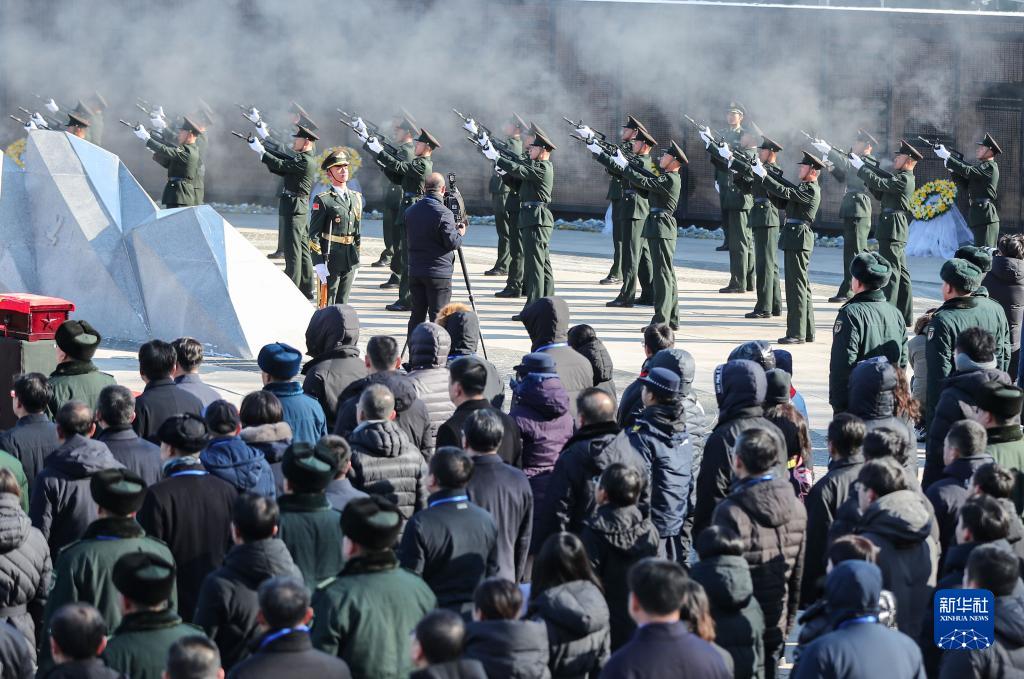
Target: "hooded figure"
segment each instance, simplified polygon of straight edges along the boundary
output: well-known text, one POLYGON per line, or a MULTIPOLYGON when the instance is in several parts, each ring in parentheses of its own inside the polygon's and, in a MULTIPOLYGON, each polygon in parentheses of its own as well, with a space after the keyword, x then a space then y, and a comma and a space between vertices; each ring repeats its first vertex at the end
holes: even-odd
POLYGON ((360 358, 358 346, 360 324, 356 310, 348 304, 337 304, 314 311, 306 332, 307 354, 313 358, 303 366, 303 391, 319 401, 325 413, 328 422, 335 422, 339 397, 350 384, 366 376, 365 362, 360 358))
POLYGON ((733 659, 735 679, 746 679, 763 676, 764 657, 763 652, 764 616, 755 595, 749 566, 743 556, 732 554, 719 554, 702 559, 691 567, 690 576, 704 588, 709 601, 716 632, 715 642, 727 651, 733 659))
POLYGON ((849 402, 847 411, 861 418, 869 431, 882 427, 888 427, 904 433, 912 448, 916 448, 916 434, 911 423, 896 414, 896 400, 894 392, 897 386, 898 376, 896 370, 885 357, 876 357, 859 362, 854 368, 849 378, 849 402))
POLYGON ((609 655, 610 624, 609 611, 602 591, 589 580, 574 580, 550 587, 530 601, 525 615, 525 619, 541 621, 547 626, 550 653, 549 664, 553 678, 591 677, 598 673, 609 655))
POLYGON ((451 338, 445 329, 432 322, 422 322, 414 328, 409 339, 409 352, 410 360, 406 367, 409 379, 415 388, 418 397, 426 406, 430 424, 428 448, 434 449, 438 428, 451 417, 455 409, 449 395, 449 374, 447 366, 449 351, 451 347, 451 338))
POLYGON ((696 506, 692 533, 697 534, 710 523, 711 515, 717 503, 727 495, 731 483, 734 458, 733 450, 736 440, 743 431, 754 428, 760 428, 775 433, 780 443, 780 449, 784 449, 784 440, 782 434, 774 424, 763 416, 763 405, 767 387, 765 371, 758 363, 744 359, 730 361, 717 367, 714 376, 715 393, 719 408, 718 422, 706 440, 696 484, 696 506))
POLYGON ((451 339, 451 346, 449 350, 448 363, 462 356, 474 356, 487 367, 487 381, 483 396, 496 408, 500 408, 504 401, 504 384, 496 367, 477 352, 481 335, 478 316, 467 305, 460 303, 451 303, 440 311, 436 320, 437 324, 446 329, 451 339))
POLYGON ((277 491, 273 473, 268 462, 260 450, 250 446, 240 436, 228 436, 212 439, 205 450, 200 454, 200 459, 207 471, 235 487, 240 493, 251 492, 274 498, 277 491))
POLYGON ((826 677, 883 677, 897 679, 917 679, 925 676, 920 648, 909 637, 878 623, 878 604, 882 586, 882 573, 876 565, 862 561, 846 561, 839 564, 829 573, 826 583, 826 594, 829 619, 833 631, 818 638, 803 651, 791 675, 795 679, 826 677))
POLYGON ((1021 342, 1021 325, 1024 312, 1024 259, 1004 255, 993 257, 991 269, 982 280, 982 287, 986 289, 990 298, 1002 306, 1008 323, 1011 349, 1010 367, 1007 372, 1014 377, 1018 375, 1019 357, 1021 342))
POLYGON ((567 336, 569 346, 586 358, 593 368, 593 386, 600 388, 615 398, 616 394, 613 379, 614 366, 611 357, 604 344, 590 325, 581 324, 572 327, 568 332, 567 336))
POLYGON ((545 353, 551 356, 555 363, 555 369, 568 396, 570 412, 574 418, 576 414, 576 398, 579 392, 594 385, 594 370, 589 360, 567 345, 567 336, 570 313, 567 304, 561 297, 541 297, 526 306, 520 314, 521 320, 531 338, 531 353, 545 353))
POLYGON ((394 397, 396 416, 394 422, 406 435, 410 443, 428 459, 433 453, 433 440, 427 406, 418 396, 415 386, 406 374, 393 370, 371 374, 350 384, 339 397, 339 402, 333 433, 348 438, 357 427, 356 412, 359 396, 366 387, 375 384, 382 384, 388 387, 394 397))

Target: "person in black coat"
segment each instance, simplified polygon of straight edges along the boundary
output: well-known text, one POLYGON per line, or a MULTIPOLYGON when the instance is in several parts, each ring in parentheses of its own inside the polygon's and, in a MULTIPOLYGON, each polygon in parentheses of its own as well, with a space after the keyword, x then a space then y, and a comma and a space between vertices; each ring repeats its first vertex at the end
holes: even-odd
POLYGON ((446 446, 462 446, 464 424, 473 413, 483 410, 496 414, 502 425, 502 437, 496 454, 506 463, 521 468, 522 442, 519 430, 511 417, 494 407, 485 397, 486 384, 489 378, 488 365, 477 356, 465 356, 456 359, 449 363, 449 394, 456 407, 455 412, 439 427, 436 442, 437 447, 446 446))
POLYGON ((965 418, 965 414, 976 404, 976 396, 982 385, 990 381, 1011 384, 1011 376, 996 368, 996 342, 991 333, 980 328, 968 328, 957 337, 954 354, 955 371, 942 381, 942 387, 929 430, 926 445, 925 465, 921 485, 925 490, 941 477, 944 465, 943 454, 946 434, 954 423, 965 418))
POLYGON ((910 398, 906 383, 902 383, 902 373, 883 356, 878 356, 859 362, 851 372, 848 385, 849 393, 849 404, 846 411, 861 418, 869 431, 882 427, 887 427, 898 431, 907 439, 908 445, 916 447, 917 436, 913 426, 915 417, 907 415, 906 408, 912 408, 916 415, 916 401, 912 407, 909 402, 900 400, 910 398))
POLYGON ((96 417, 101 430, 95 435, 94 439, 107 445, 115 459, 144 480, 147 486, 153 485, 161 479, 163 460, 161 459, 159 446, 140 438, 131 427, 135 416, 135 399, 130 390, 120 385, 109 385, 100 392, 96 413, 96 417))
POLYGON ((180 638, 171 645, 168 651, 164 679, 223 679, 224 673, 221 665, 220 654, 217 646, 204 635, 197 632, 197 634, 180 638))
POLYGON ((31 642, 10 623, 0 623, 0 663, 5 679, 30 679, 35 675, 34 668, 33 648, 31 642))
POLYGON ((416 626, 412 644, 412 659, 417 669, 410 674, 410 679, 488 679, 483 666, 478 660, 461 658, 465 642, 466 629, 462 617, 446 609, 437 609, 427 614, 416 626))
POLYGON ((520 587, 509 581, 491 577, 480 584, 473 595, 473 621, 467 624, 464 657, 478 661, 483 665, 488 678, 533 679, 550 679, 548 634, 545 624, 539 621, 518 619, 523 603, 523 595, 520 587))
POLYGON ((162 480, 148 488, 137 518, 147 534, 166 543, 175 557, 179 613, 184 620, 190 622, 194 614, 201 586, 205 577, 222 563, 232 543, 231 522, 233 506, 238 494, 232 485, 208 473, 201 464, 198 454, 205 447, 208 436, 204 419, 187 413, 166 420, 157 433, 161 443, 161 454, 165 461, 162 480))
POLYGON ((135 410, 136 416, 132 424, 135 431, 140 437, 154 443, 157 441, 157 431, 164 421, 171 416, 186 413, 201 415, 204 410, 203 404, 196 396, 174 383, 172 375, 176 361, 176 352, 171 345, 160 340, 153 340, 141 346, 138 353, 140 375, 146 384, 142 394, 136 399, 135 410))
POLYGON ((1024 559, 1024 523, 1017 512, 1011 497, 1016 485, 1016 473, 994 462, 980 466, 971 478, 970 496, 974 497, 979 496, 986 496, 997 500, 1003 508, 1010 520, 1009 531, 1006 538, 1012 549, 1020 558, 1024 559))
POLYGON ((961 508, 970 495, 969 489, 973 475, 978 468, 993 461, 992 457, 986 453, 987 437, 984 427, 971 420, 961 420, 951 427, 946 436, 944 450, 944 468, 941 476, 925 492, 933 507, 939 530, 941 552, 940 569, 950 546, 954 545, 957 520, 961 508))
MULTIPOLYGON (((47 679, 127 679, 124 675, 108 667, 100 657, 106 647, 108 630, 101 614, 91 605, 80 603, 69 603, 57 610, 51 622, 50 632, 53 655, 56 666, 41 676, 47 679)), ((32 676, 31 669, 28 676, 32 676)))
POLYGON ((46 415, 46 408, 52 394, 45 375, 38 373, 27 373, 20 376, 13 385, 12 408, 18 420, 14 427, 0 434, 0 450, 9 453, 21 462, 29 485, 30 491, 38 473, 44 466, 45 458, 60 446, 56 427, 46 415))
POLYGON ((259 390, 248 393, 243 399, 238 413, 242 428, 238 435, 248 446, 261 452, 269 465, 274 477, 275 487, 275 497, 285 494, 282 464, 284 453, 292 443, 293 433, 289 424, 284 421, 284 412, 279 398, 270 391, 259 390))
POLYGON ((232 668, 228 675, 229 679, 261 679, 267 677, 278 679, 306 679, 310 677, 350 679, 351 674, 344 660, 313 648, 310 638, 309 627, 313 616, 310 593, 301 580, 286 576, 278 576, 265 580, 258 588, 259 609, 257 616, 260 632, 252 655, 232 668))
POLYGON ((447 304, 439 313, 435 322, 447 331, 451 339, 448 361, 449 369, 453 362, 463 357, 473 356, 484 365, 487 371, 487 377, 483 393, 484 398, 493 406, 500 409, 504 402, 506 385, 494 364, 477 354, 481 341, 481 333, 477 314, 466 304, 459 302, 447 304))
MULTIPOLYGON (((653 357, 662 350, 673 348, 675 344, 674 332, 667 323, 655 323, 645 327, 643 341, 645 356, 638 378, 626 387, 619 401, 617 419, 618 424, 622 427, 631 426, 632 421, 642 408, 640 397, 642 385, 639 378, 645 377, 652 366, 650 364, 653 357)), ((687 352, 682 352, 689 357, 692 366, 692 356, 687 352)), ((692 384, 692 374, 689 380, 692 384)))
POLYGON ((175 384, 197 397, 202 403, 204 408, 215 401, 224 397, 214 388, 205 383, 200 376, 199 371, 204 359, 203 345, 196 339, 189 337, 180 337, 171 342, 176 354, 176 363, 173 373, 175 384))
POLYGON ((495 521, 487 511, 470 501, 467 488, 474 467, 472 458, 462 448, 446 447, 437 451, 430 461, 427 485, 430 494, 427 509, 412 516, 405 529, 397 554, 401 566, 421 576, 437 597, 439 607, 447 608, 468 617, 472 609, 473 592, 481 581, 498 573, 497 528, 495 521))
POLYGON ((1011 345, 1011 358, 1007 372, 1014 378, 1018 376, 1021 341, 1021 327, 1024 314, 1024 241, 1019 234, 1007 234, 1000 237, 997 250, 992 260, 992 268, 984 277, 981 284, 987 291, 990 297, 1002 306, 1009 326, 1011 345))
POLYGON ((435 171, 425 178, 423 198, 405 210, 406 234, 408 249, 408 269, 411 312, 407 328, 410 335, 415 327, 426 320, 433 322, 439 310, 450 302, 455 253, 461 246, 466 227, 465 221, 456 224, 454 213, 443 203, 446 188, 444 176, 435 171))
POLYGON ((488 408, 475 411, 468 417, 463 428, 466 451, 473 456, 473 472, 467 487, 470 500, 490 513, 497 527, 497 543, 498 577, 520 583, 526 573, 532 534, 534 505, 532 491, 527 478, 522 471, 502 461, 498 451, 504 428, 498 412, 488 408))
POLYGON ((616 394, 613 378, 614 368, 611 357, 604 344, 598 337, 592 326, 585 324, 580 324, 569 329, 567 336, 568 345, 587 359, 593 369, 593 385, 606 391, 614 398, 616 394))
POLYGON ((325 413, 327 422, 333 423, 336 418, 340 394, 355 381, 365 378, 367 374, 366 364, 359 354, 358 342, 360 325, 358 315, 354 307, 346 304, 336 304, 318 310, 313 313, 305 334, 307 354, 313 358, 304 365, 301 372, 304 376, 303 391, 319 401, 325 413))
POLYGON ((526 305, 519 316, 529 335, 531 342, 531 353, 546 353, 552 357, 555 363, 555 369, 568 395, 571 415, 576 416, 576 397, 582 391, 593 386, 593 368, 588 359, 567 345, 567 335, 570 313, 567 303, 560 297, 552 296, 540 298, 526 305))
POLYGON ((801 589, 801 607, 806 607, 820 598, 824 583, 825 567, 825 552, 828 542, 829 529, 835 519, 841 505, 851 496, 854 482, 864 462, 862 446, 867 429, 860 418, 849 413, 838 413, 828 426, 827 441, 830 459, 827 473, 813 485, 805 500, 805 506, 807 511, 806 556, 801 589))

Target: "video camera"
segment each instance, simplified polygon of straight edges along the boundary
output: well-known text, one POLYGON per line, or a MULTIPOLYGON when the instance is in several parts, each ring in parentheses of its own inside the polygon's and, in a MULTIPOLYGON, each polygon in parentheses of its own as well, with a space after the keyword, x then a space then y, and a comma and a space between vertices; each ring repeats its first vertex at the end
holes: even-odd
POLYGON ((455 173, 448 173, 447 178, 447 190, 444 203, 447 208, 452 211, 455 217, 455 222, 457 226, 466 224, 466 212, 463 198, 457 186, 455 173))

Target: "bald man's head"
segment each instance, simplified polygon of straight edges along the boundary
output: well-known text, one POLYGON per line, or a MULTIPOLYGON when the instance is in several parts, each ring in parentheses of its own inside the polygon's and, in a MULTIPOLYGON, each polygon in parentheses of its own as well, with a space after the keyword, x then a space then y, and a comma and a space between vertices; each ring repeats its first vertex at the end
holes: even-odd
POLYGON ((577 397, 577 410, 579 419, 583 425, 591 425, 615 421, 615 405, 608 393, 600 389, 592 387, 581 392, 577 397))
POLYGON ((445 186, 445 177, 440 173, 435 172, 428 175, 425 181, 425 192, 439 195, 442 194, 445 186))

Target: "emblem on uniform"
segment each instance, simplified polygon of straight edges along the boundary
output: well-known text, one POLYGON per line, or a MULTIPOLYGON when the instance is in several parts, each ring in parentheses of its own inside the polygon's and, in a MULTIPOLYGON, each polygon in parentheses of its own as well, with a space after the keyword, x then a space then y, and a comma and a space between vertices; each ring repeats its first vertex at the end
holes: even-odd
POLYGON ((837 334, 841 332, 843 324, 842 318, 837 318, 834 325, 833 330, 833 334, 837 334))
POLYGON ((933 339, 934 333, 934 327, 929 326, 931 327, 928 328, 927 340, 930 341, 933 339))
POLYGON ((319 202, 314 201, 313 205, 313 209, 317 211, 320 207, 319 202))

